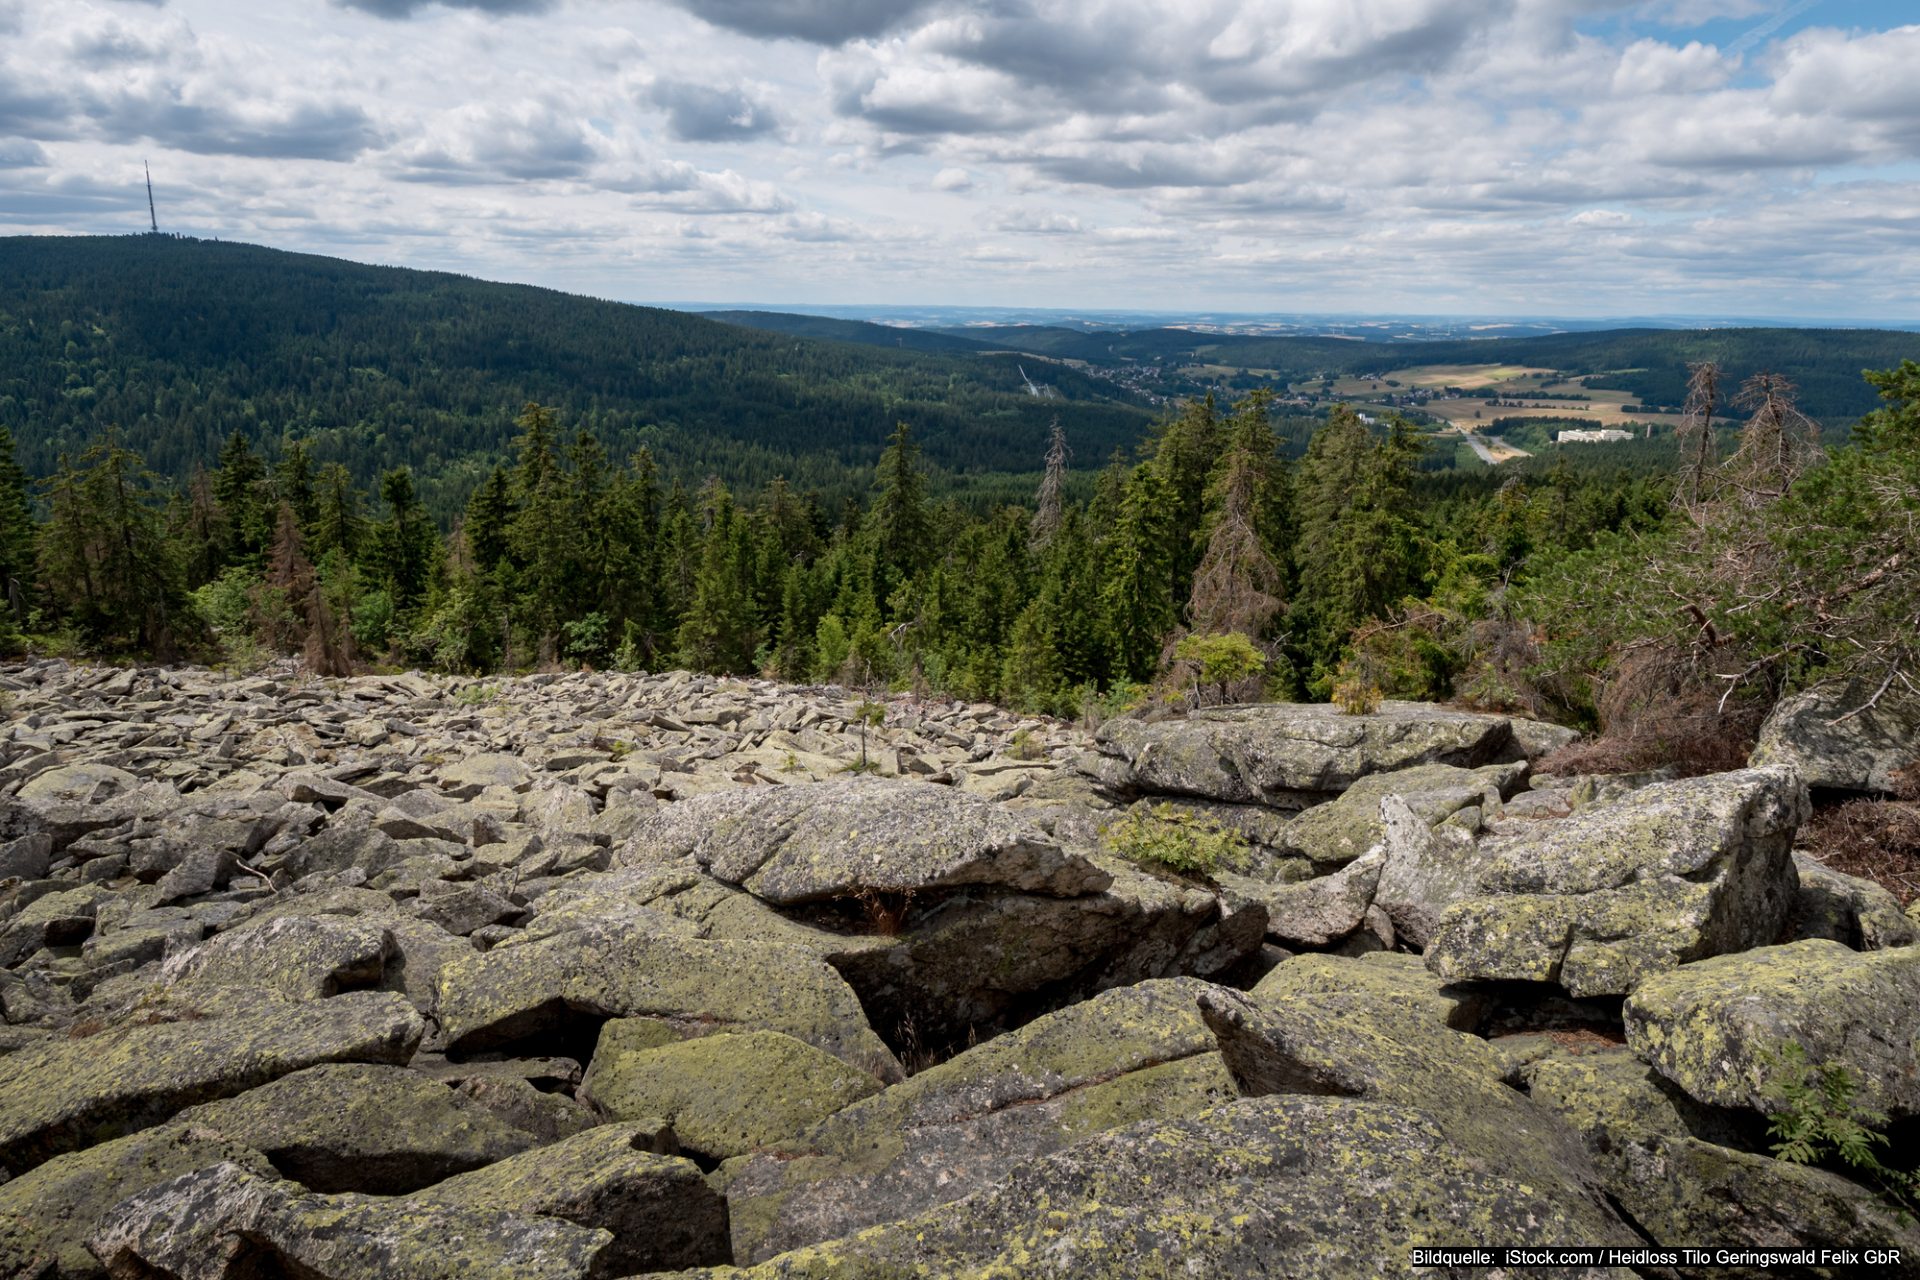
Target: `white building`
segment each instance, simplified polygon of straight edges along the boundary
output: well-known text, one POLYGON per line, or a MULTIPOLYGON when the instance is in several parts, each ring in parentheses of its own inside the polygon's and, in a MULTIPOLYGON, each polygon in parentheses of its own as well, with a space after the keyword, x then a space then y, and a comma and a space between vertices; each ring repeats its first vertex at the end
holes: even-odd
POLYGON ((1632 432, 1616 429, 1598 429, 1594 430, 1563 430, 1557 434, 1556 441, 1560 443, 1601 443, 1626 441, 1634 438, 1632 432))

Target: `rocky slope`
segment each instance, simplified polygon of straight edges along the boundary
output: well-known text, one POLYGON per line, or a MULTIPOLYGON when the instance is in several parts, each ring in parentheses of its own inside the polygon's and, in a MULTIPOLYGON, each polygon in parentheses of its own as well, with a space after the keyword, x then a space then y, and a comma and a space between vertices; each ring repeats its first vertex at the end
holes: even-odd
POLYGON ((1401 703, 1355 718, 1322 707, 1256 706, 1107 724, 1096 735, 980 707, 675 675, 225 680, 204 670, 93 670, 52 662, 0 669, 7 718, 0 765, 0 1275, 399 1278, 409 1276, 1407 1275, 1410 1246, 1443 1244, 1892 1245, 1920 1257, 1920 1234, 1858 1182, 1766 1154, 1772 1074, 1786 1044, 1849 1068, 1867 1103, 1904 1125, 1916 1116, 1920 933, 1883 889, 1827 871, 1792 848, 1808 797, 1797 763, 1697 779, 1541 777, 1531 767, 1568 737, 1551 726, 1401 703), (1206 876, 1122 857, 1121 818, 1141 812, 1233 832, 1237 861, 1206 876))

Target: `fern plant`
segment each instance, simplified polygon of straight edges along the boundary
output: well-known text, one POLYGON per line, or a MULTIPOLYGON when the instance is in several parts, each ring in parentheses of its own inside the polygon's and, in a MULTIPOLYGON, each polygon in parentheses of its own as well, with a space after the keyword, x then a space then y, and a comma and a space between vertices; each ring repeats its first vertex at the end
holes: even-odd
POLYGON ((1764 1092, 1784 1104, 1769 1120, 1774 1153, 1777 1159, 1803 1165, 1818 1165, 1834 1155, 1877 1185, 1903 1227, 1912 1220, 1911 1211, 1920 1210, 1920 1175, 1883 1166, 1875 1149, 1889 1145, 1888 1137, 1875 1129, 1888 1123, 1886 1116, 1859 1105, 1855 1100, 1859 1088, 1845 1064, 1809 1062, 1801 1045, 1789 1042, 1776 1054, 1763 1051, 1760 1058, 1775 1075, 1764 1092))

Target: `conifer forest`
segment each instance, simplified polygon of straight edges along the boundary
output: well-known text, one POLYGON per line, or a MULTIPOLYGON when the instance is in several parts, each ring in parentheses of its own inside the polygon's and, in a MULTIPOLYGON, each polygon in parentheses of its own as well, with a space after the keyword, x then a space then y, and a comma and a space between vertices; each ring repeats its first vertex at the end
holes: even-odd
MULTIPOLYGON (((1781 334, 1721 356, 1668 343, 1686 380, 1635 393, 1687 401, 1674 431, 1624 444, 1548 450, 1497 466, 1456 467, 1416 411, 1369 415, 1270 386, 1217 385, 1160 402, 1053 364, 1049 398, 1027 393, 1013 359, 988 352, 868 348, 502 286, 301 259, 278 275, 235 256, 175 257, 172 301, 113 287, 94 267, 13 243, 0 269, 0 640, 7 648, 243 663, 299 652, 316 672, 404 666, 483 674, 544 668, 693 669, 876 689, 912 688, 1072 717, 1147 701, 1448 699, 1606 729, 1657 757, 1710 751, 1730 717, 1753 719, 1786 690, 1835 672, 1910 683, 1920 636, 1920 372, 1907 334, 1862 334, 1858 346, 1889 367, 1836 387, 1834 334, 1781 334)), ((1294 358, 1332 382, 1327 353, 1305 342, 1294 358)))

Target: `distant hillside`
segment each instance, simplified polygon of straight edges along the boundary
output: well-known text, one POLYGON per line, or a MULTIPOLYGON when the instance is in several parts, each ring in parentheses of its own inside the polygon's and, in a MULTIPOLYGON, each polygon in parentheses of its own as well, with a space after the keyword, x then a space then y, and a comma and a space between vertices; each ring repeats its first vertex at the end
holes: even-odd
POLYGON ((936 487, 962 476, 1038 472, 1050 419, 1058 413, 1084 466, 1140 439, 1154 416, 1125 392, 1058 367, 1048 373, 1060 399, 1028 396, 1013 357, 872 347, 766 332, 679 313, 434 272, 371 266, 235 243, 130 235, 126 237, 0 237, 0 423, 15 433, 23 466, 43 476, 114 422, 157 472, 185 480, 237 427, 270 456, 300 438, 318 463, 342 462, 366 485, 383 469, 411 465, 431 509, 446 518, 492 465, 510 453, 514 418, 528 399, 559 407, 564 428, 588 427, 619 461, 645 443, 667 471, 695 483, 709 472, 749 489, 780 475, 833 496, 861 491, 886 437, 900 419, 913 423, 936 487))
POLYGON ((1276 380, 1392 371, 1425 365, 1504 364, 1546 367, 1577 375, 1629 370, 1595 382, 1595 388, 1625 390, 1650 405, 1678 405, 1683 402, 1689 361, 1715 360, 1723 366, 1730 390, 1761 369, 1781 373, 1798 385, 1802 409, 1818 419, 1851 420, 1877 406, 1879 398, 1860 376, 1862 369, 1896 367, 1902 359, 1920 359, 1920 333, 1891 330, 1753 328, 1702 330, 1636 329, 1505 339, 1378 343, 1319 337, 1271 338, 1206 333, 1183 329, 1152 329, 1129 333, 1086 333, 1050 327, 1010 326, 966 332, 971 337, 1010 348, 1107 365, 1126 362, 1199 363, 1273 371, 1276 380))
POLYGON ((729 324, 798 336, 915 351, 961 351, 974 353, 1003 348, 934 330, 919 330, 859 321, 790 313, 734 310, 695 313, 707 319, 729 324))

